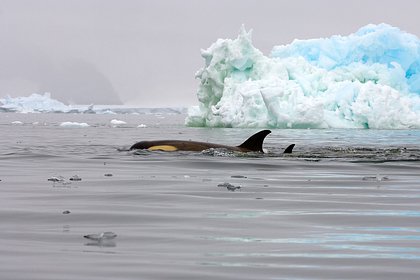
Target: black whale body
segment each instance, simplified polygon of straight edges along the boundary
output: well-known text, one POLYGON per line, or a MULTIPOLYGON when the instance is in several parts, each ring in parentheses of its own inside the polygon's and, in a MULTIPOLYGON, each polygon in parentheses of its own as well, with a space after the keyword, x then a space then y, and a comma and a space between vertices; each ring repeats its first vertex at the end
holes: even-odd
MULTIPOLYGON (((256 133, 250 137, 239 146, 231 146, 227 145, 210 143, 206 142, 191 141, 175 140, 167 140, 145 141, 138 142, 131 146, 129 150, 142 149, 150 150, 169 151, 201 151, 206 150, 212 148, 216 148, 226 149, 231 151, 244 152, 263 152, 263 143, 266 136, 272 132, 269 130, 263 130, 256 133)), ((295 144, 291 144, 283 153, 291 153, 295 144)))

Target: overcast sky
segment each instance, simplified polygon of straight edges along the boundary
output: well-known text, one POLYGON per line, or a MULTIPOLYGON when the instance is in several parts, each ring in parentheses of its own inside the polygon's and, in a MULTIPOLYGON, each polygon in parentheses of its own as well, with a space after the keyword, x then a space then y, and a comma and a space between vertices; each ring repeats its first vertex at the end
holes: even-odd
POLYGON ((193 75, 204 65, 199 50, 208 47, 219 38, 236 38, 242 23, 248 29, 253 29, 253 44, 267 55, 274 45, 290 43, 294 38, 303 39, 325 37, 337 34, 346 35, 369 23, 387 23, 420 37, 420 1, 416 0, 292 0, 88 0, 0 0, 0 96, 26 96, 34 92, 51 92, 53 98, 67 103, 102 104, 121 103, 145 107, 166 106, 187 106, 197 104, 196 92, 198 84, 193 75))

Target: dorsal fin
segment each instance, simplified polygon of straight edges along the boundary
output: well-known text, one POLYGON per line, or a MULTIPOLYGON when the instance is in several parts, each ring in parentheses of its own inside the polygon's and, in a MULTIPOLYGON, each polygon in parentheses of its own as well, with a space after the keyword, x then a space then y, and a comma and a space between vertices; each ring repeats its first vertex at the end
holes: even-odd
POLYGON ((290 145, 285 149, 283 153, 289 154, 290 152, 291 154, 293 149, 295 145, 296 144, 292 144, 290 145))
POLYGON ((240 145, 237 147, 251 151, 254 151, 263 152, 262 146, 263 144, 263 142, 266 136, 272 132, 269 130, 263 130, 255 134, 250 137, 244 142, 240 145))

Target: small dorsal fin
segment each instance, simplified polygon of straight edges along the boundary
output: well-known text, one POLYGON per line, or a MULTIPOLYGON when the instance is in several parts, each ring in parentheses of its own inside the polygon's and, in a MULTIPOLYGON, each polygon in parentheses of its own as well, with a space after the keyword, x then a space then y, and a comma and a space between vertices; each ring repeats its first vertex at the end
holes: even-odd
POLYGON ((263 144, 263 142, 266 136, 272 132, 269 130, 263 130, 255 134, 250 137, 244 142, 240 145, 237 147, 251 151, 254 151, 263 152, 262 146, 263 144))
POLYGON ((292 144, 290 145, 285 149, 283 153, 287 153, 286 154, 292 153, 293 149, 295 145, 296 144, 292 144))

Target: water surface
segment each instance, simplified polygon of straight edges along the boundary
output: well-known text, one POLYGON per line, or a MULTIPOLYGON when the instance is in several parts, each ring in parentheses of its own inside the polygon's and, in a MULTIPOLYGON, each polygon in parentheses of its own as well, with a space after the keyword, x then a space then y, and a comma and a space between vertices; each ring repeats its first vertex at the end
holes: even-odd
POLYGON ((213 129, 184 127, 182 115, 96 115, 64 114, 16 114, 2 113, 0 117, 0 279, 397 279, 419 279, 420 270, 420 131, 336 130, 273 130, 266 140, 265 147, 267 154, 238 155, 221 152, 193 153, 133 152, 126 149, 136 141, 155 139, 187 139, 237 145, 258 130, 254 129, 213 129), (118 237, 106 242, 97 242, 83 238, 87 234, 113 231, 118 237), (88 122, 89 128, 65 128, 58 126, 63 121, 88 122), (295 153, 285 156, 280 152, 291 143, 296 143, 295 153), (111 127, 111 119, 125 120, 127 124, 121 127, 111 127), (225 182, 240 188, 233 192, 222 186, 225 182), (82 181, 69 181, 73 175, 78 175, 82 181), (64 179, 60 182, 47 181, 53 177, 64 179), (12 121, 22 121, 22 125, 13 125, 12 121), (147 128, 136 128, 140 124, 146 124, 147 128))

